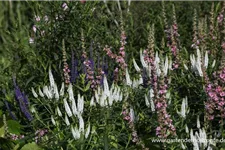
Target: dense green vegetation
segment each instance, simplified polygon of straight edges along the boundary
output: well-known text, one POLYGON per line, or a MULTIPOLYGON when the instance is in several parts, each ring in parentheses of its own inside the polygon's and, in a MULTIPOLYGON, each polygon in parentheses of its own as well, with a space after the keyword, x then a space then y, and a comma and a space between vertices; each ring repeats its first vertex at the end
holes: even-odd
POLYGON ((121 149, 215 149, 224 150, 224 142, 212 142, 208 141, 198 143, 194 140, 217 139, 224 139, 225 100, 224 75, 225 25, 224 13, 225 5, 221 2, 148 2, 128 1, 114 2, 94 1, 42 2, 18 2, 6 1, 0 3, 0 63, 0 150, 53 149, 66 150, 75 149, 79 150, 92 149, 116 150, 121 149), (153 139, 192 139, 192 142, 154 142, 153 139))

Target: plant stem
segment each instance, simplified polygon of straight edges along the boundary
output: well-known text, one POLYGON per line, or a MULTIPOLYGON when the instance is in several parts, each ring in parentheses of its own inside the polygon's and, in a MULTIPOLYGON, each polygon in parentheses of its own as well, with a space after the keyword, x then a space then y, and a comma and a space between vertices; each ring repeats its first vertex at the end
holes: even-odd
POLYGON ((108 116, 109 116, 109 110, 106 108, 105 110, 107 111, 107 113, 105 113, 105 133, 104 133, 104 150, 109 150, 109 146, 108 146, 108 130, 107 130, 107 126, 108 126, 108 116), (106 109, 107 109, 107 110, 106 109))

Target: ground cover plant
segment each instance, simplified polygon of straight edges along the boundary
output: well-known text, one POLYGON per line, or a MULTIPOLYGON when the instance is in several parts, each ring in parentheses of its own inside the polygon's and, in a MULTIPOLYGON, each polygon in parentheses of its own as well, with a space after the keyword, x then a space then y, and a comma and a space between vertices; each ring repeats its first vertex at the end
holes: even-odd
POLYGON ((0 150, 28 150, 32 149, 63 150, 124 150, 180 149, 195 150, 223 150, 225 146, 224 140, 225 96, 225 21, 224 17, 225 3, 221 2, 168 2, 102 1, 74 1, 52 2, 1 2, 0 33, 0 94, 0 150))

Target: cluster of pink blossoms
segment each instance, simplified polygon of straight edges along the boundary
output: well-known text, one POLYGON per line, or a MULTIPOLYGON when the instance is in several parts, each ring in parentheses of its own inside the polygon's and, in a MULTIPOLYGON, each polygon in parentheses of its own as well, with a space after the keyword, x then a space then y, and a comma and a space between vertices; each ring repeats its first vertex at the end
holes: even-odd
POLYGON ((132 142, 136 143, 136 144, 141 146, 143 150, 148 150, 150 149, 146 148, 143 142, 140 141, 142 140, 138 137, 137 132, 134 125, 134 121, 130 115, 129 111, 125 105, 122 113, 123 117, 123 118, 129 125, 130 130, 131 128, 132 134, 132 142))
MULTIPOLYGON (((125 77, 125 70, 127 66, 126 62, 125 61, 125 52, 126 38, 125 31, 122 31, 121 36, 121 42, 120 40, 121 46, 119 50, 119 54, 118 55, 113 53, 111 50, 111 48, 106 45, 104 49, 103 49, 110 58, 115 59, 121 69, 123 77, 124 75, 125 77)), ((117 71, 119 72, 118 68, 115 68, 117 69, 113 72, 116 73, 117 73, 117 71)))
POLYGON ((64 81, 66 85, 69 85, 70 81, 70 74, 69 76, 70 71, 67 61, 66 52, 64 39, 63 41, 63 45, 62 43, 63 47, 62 49, 63 57, 63 67, 64 81))
MULTIPOLYGON (((205 104, 206 112, 207 112, 207 116, 208 120, 213 120, 215 117, 216 111, 218 111, 221 113, 216 116, 220 116, 221 118, 225 118, 225 88, 221 86, 216 83, 214 84, 208 83, 206 87, 206 92, 208 96, 208 100, 205 104)), ((225 68, 224 68, 219 75, 219 80, 223 85, 225 82, 225 68)))
POLYGON ((176 134, 176 130, 172 123, 172 120, 170 119, 170 115, 168 115, 167 110, 167 105, 166 96, 168 85, 164 83, 167 81, 166 77, 161 76, 161 80, 157 80, 159 79, 156 72, 156 68, 154 63, 155 59, 154 57, 154 53, 153 49, 149 48, 151 50, 144 50, 144 58, 145 62, 149 64, 151 67, 151 77, 150 81, 152 88, 153 86, 154 96, 155 98, 154 103, 156 107, 158 119, 159 126, 156 129, 156 135, 161 138, 166 138, 167 136, 167 131, 170 131, 171 134, 174 135, 176 134), (159 85, 159 89, 158 87, 159 85))
POLYGON ((83 62, 86 68, 87 72, 87 78, 89 82, 90 80, 91 86, 92 89, 96 89, 98 85, 102 84, 101 83, 102 78, 103 80, 104 70, 103 72, 102 68, 98 68, 98 75, 97 75, 95 80, 94 73, 94 69, 93 62, 92 62, 89 60, 88 59, 87 55, 85 51, 83 51, 82 57, 86 60, 83 62))
POLYGON ((217 20, 220 25, 223 21, 223 19, 224 17, 222 13, 218 15, 217 20))
POLYGON ((224 53, 225 53, 225 41, 224 43, 223 41, 221 46, 224 53))
POLYGON ((194 36, 193 43, 191 46, 192 48, 197 49, 198 49, 198 48, 200 44, 200 42, 197 38, 197 35, 195 38, 194 36))
POLYGON ((167 138, 168 134, 167 136, 168 130, 172 135, 176 135, 176 130, 173 124, 172 123, 172 119, 170 119, 170 114, 169 116, 166 109, 167 107, 166 97, 167 87, 168 87, 166 83, 165 85, 163 81, 162 82, 160 85, 159 91, 158 93, 158 97, 160 97, 155 100, 155 104, 157 112, 159 125, 156 129, 156 135, 161 138, 167 138))
POLYGON ((35 134, 35 142, 38 143, 38 140, 42 139, 40 138, 42 137, 49 131, 46 129, 40 129, 36 131, 35 134))
POLYGON ((173 69, 177 69, 179 67, 179 63, 177 62, 179 62, 177 54, 178 50, 178 46, 177 42, 178 42, 177 40, 179 36, 178 31, 178 27, 176 23, 175 22, 172 26, 172 31, 171 36, 173 37, 172 40, 172 45, 170 47, 175 60, 174 59, 173 65, 173 69))
POLYGON ((13 140, 23 139, 24 137, 24 135, 19 135, 11 134, 10 132, 10 138, 13 140))
POLYGON ((70 78, 69 74, 70 70, 67 63, 64 63, 64 67, 63 70, 65 83, 68 85, 70 82, 70 78))
POLYGON ((225 6, 225 2, 223 2, 222 10, 221 11, 217 17, 217 21, 220 26, 221 26, 224 19, 224 15, 222 14, 224 14, 225 6))
POLYGON ((145 60, 145 62, 146 62, 151 65, 154 63, 154 56, 152 56, 152 55, 155 55, 147 50, 147 49, 142 52, 144 53, 144 60, 145 60), (151 55, 152 54, 152 55, 151 55))
POLYGON ((171 28, 172 29, 169 29, 165 30, 165 31, 167 35, 167 41, 168 39, 167 45, 171 50, 174 60, 175 59, 173 63, 173 69, 177 69, 179 66, 177 54, 178 52, 178 43, 177 45, 178 40, 177 40, 179 36, 180 36, 178 32, 178 28, 177 23, 174 23, 171 28))
POLYGON ((135 144, 136 143, 139 141, 139 136, 138 138, 137 132, 134 127, 134 123, 132 119, 131 118, 130 114, 127 108, 125 108, 122 113, 123 117, 124 120, 128 122, 129 126, 129 127, 132 131, 132 140, 135 144))

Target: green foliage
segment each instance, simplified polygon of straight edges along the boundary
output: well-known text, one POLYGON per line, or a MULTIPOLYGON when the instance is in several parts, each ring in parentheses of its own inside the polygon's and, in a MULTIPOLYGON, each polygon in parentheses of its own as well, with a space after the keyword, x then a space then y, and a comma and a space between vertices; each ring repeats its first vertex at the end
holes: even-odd
POLYGON ((30 149, 35 150, 42 150, 36 143, 32 142, 33 143, 29 143, 23 146, 20 150, 32 150, 30 149))
MULTIPOLYGON (((174 24, 173 8, 175 5, 176 17, 178 28, 178 42, 179 54, 175 59, 171 51, 171 47, 167 45, 169 39, 165 32, 165 23, 162 11, 162 2, 144 2, 132 1, 129 7, 128 1, 114 2, 87 1, 83 3, 79 1, 57 2, 0 2, 1 9, 0 14, 0 120, 0 148, 5 150, 12 149, 19 150, 60 149, 65 150, 106 149, 143 149, 143 144, 150 149, 161 149, 165 147, 169 149, 181 149, 181 143, 155 143, 151 140, 157 138, 155 131, 159 124, 157 112, 152 112, 150 108, 146 106, 145 96, 152 87, 146 82, 135 88, 126 85, 126 76, 121 76, 122 80, 117 83, 113 80, 115 76, 114 70, 121 65, 106 55, 104 50, 105 45, 110 46, 113 54, 118 54, 120 50, 121 30, 126 31, 126 61, 132 79, 138 80, 144 73, 143 69, 139 72, 135 71, 131 57, 137 59, 137 65, 141 66, 139 50, 149 49, 149 32, 153 24, 155 28, 153 52, 158 52, 161 60, 167 56, 172 61, 179 60, 179 69, 170 70, 168 74, 168 89, 167 94, 171 93, 167 99, 167 111, 177 130, 175 138, 190 138, 190 134, 185 132, 185 125, 197 132, 196 115, 200 115, 201 126, 205 128, 211 139, 217 132, 221 134, 220 138, 224 138, 223 124, 218 126, 218 117, 212 122, 207 122, 205 116, 205 103, 208 98, 205 89, 206 84, 205 80, 189 67, 186 69, 184 65, 191 66, 190 54, 196 54, 196 50, 192 47, 193 41, 193 19, 194 9, 197 9, 197 28, 199 38, 202 31, 206 38, 200 42, 201 53, 209 52, 209 67, 205 72, 208 76, 210 81, 215 78, 213 74, 221 68, 223 58, 221 44, 224 39, 223 27, 218 25, 217 18, 222 8, 221 2, 214 2, 214 14, 213 23, 217 40, 211 40, 210 17, 212 12, 210 13, 212 2, 164 2, 165 14, 169 28, 174 24), (58 100, 47 97, 45 86, 50 92, 48 69, 51 68, 57 88, 64 82, 64 69, 62 41, 65 41, 66 61, 69 65, 70 71, 73 66, 72 57, 72 50, 78 64, 76 69, 77 73, 76 81, 72 85, 72 90, 77 104, 78 94, 84 97, 84 110, 82 115, 86 129, 90 122, 91 132, 88 138, 84 138, 86 132, 81 132, 80 139, 75 139, 72 134, 71 127, 79 127, 80 121, 77 116, 68 117, 70 125, 66 123, 65 118, 68 114, 65 109, 64 99, 66 98, 71 107, 72 102, 69 98, 68 85, 65 83, 65 94, 60 96, 58 100), (119 87, 123 96, 122 101, 115 102, 110 106, 102 107, 96 100, 96 91, 106 88, 102 85, 97 89, 92 89, 92 84, 87 75, 89 70, 85 70, 84 59, 81 55, 86 51, 87 57, 94 62, 92 70, 97 77, 99 68, 106 72, 109 87, 119 87), (24 118, 20 104, 16 98, 13 83, 13 77, 16 78, 17 84, 28 97, 29 104, 26 104, 27 109, 32 112, 34 119, 30 122, 24 118), (135 118, 134 123, 134 128, 140 138, 140 142, 133 142, 133 132, 132 127, 122 114, 125 109, 133 109, 135 118), (177 114, 182 105, 182 101, 184 97, 188 98, 189 113, 185 119, 177 114), (25 138, 11 140, 14 133, 18 137, 24 134, 25 138), (6 126, 2 123, 3 114, 6 114, 6 126), (12 120, 11 112, 16 115, 18 120, 12 120), (38 134, 38 130, 48 130, 42 135, 38 134), (37 99, 33 94, 32 87, 38 94, 37 99), (62 116, 57 113, 57 107, 61 110, 62 116), (9 102, 10 110, 6 107, 5 102, 9 102), (90 106, 93 98, 96 106, 90 106), (39 88, 45 96, 40 96, 39 88), (211 66, 216 59, 215 67, 211 66), (55 119, 56 124, 51 120, 55 119)), ((192 147, 192 143, 184 143, 188 148, 192 147)), ((218 143, 218 147, 222 149, 225 145, 218 143)), ((102 90, 98 96, 104 95, 102 90)), ((174 138, 168 132, 170 138, 174 138)), ((149 77, 145 78, 150 81, 149 77)))
POLYGON ((10 133, 18 135, 21 133, 21 125, 16 121, 12 120, 8 120, 7 122, 8 130, 10 133))

